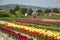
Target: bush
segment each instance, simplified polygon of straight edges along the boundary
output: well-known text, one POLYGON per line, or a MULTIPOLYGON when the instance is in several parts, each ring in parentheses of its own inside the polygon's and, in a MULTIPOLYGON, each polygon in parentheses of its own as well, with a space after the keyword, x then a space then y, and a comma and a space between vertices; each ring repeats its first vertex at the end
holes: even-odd
POLYGON ((8 12, 6 11, 0 11, 0 17, 9 17, 10 16, 8 12))

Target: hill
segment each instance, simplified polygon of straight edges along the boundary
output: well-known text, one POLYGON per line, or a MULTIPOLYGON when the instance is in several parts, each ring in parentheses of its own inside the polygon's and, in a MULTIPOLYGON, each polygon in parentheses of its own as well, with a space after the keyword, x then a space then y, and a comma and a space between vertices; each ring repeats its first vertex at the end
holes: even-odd
POLYGON ((6 5, 0 5, 0 9, 15 9, 13 8, 17 6, 17 5, 21 7, 19 8, 32 8, 36 9, 34 8, 41 9, 45 9, 45 8, 34 6, 23 5, 15 4, 10 4, 6 5))

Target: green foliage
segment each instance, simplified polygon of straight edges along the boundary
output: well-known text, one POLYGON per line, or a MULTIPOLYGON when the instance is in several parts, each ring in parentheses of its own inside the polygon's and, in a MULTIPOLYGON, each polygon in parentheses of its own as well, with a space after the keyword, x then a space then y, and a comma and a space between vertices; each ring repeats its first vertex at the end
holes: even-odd
POLYGON ((14 11, 18 11, 20 8, 18 5, 14 8, 14 11))
POLYGON ((50 9, 46 9, 45 8, 44 13, 50 13, 52 11, 50 9))
POLYGON ((27 8, 20 8, 20 11, 24 16, 27 11, 27 8))
POLYGON ((42 10, 40 9, 38 10, 37 11, 37 12, 39 16, 42 12, 42 10))
POLYGON ((0 11, 0 17, 9 17, 10 16, 9 12, 5 11, 0 11))
POLYGON ((36 13, 42 13, 42 10, 40 9, 36 11, 38 12, 36 13))
POLYGON ((15 15, 10 15, 10 17, 15 17, 15 15))
POLYGON ((10 10, 10 14, 11 14, 15 15, 15 11, 11 9, 10 10))
POLYGON ((31 15, 33 11, 32 9, 28 9, 28 12, 27 10, 28 15, 31 15))
POLYGON ((16 11, 16 15, 17 17, 22 16, 22 13, 20 11, 16 11))
POLYGON ((19 11, 20 7, 17 5, 14 9, 10 9, 10 13, 14 15, 11 16, 16 15, 16 11, 19 11))
POLYGON ((59 13, 59 12, 58 8, 53 8, 53 12, 55 13, 59 13))

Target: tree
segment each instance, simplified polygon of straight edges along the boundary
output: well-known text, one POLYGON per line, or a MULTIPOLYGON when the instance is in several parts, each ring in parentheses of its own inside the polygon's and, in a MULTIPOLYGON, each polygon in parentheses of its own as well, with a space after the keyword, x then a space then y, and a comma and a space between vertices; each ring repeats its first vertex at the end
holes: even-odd
POLYGON ((16 11, 16 15, 17 17, 22 16, 21 12, 20 11, 16 11))
POLYGON ((39 16, 42 12, 42 10, 40 9, 38 10, 37 11, 37 12, 39 16))
POLYGON ((10 8, 10 13, 15 15, 15 11, 11 9, 10 8))
POLYGON ((44 13, 50 13, 52 11, 50 9, 46 9, 45 8, 44 13))
POLYGON ((14 11, 18 11, 20 8, 18 5, 14 8, 14 11))
POLYGON ((32 9, 28 9, 27 13, 29 14, 27 15, 32 15, 33 10, 32 9))
POLYGON ((20 11, 24 16, 27 11, 27 8, 20 8, 20 11))
POLYGON ((59 12, 58 8, 53 8, 53 12, 55 13, 59 13, 59 12))

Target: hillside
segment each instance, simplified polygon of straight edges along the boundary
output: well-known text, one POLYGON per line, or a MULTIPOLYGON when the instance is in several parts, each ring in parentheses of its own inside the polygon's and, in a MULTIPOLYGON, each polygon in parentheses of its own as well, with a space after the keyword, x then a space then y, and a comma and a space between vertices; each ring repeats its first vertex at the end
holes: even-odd
POLYGON ((20 8, 34 8, 41 9, 45 9, 45 8, 33 6, 23 5, 13 4, 10 4, 6 5, 0 5, 0 9, 14 9, 12 8, 16 7, 16 5, 20 6, 20 8))

